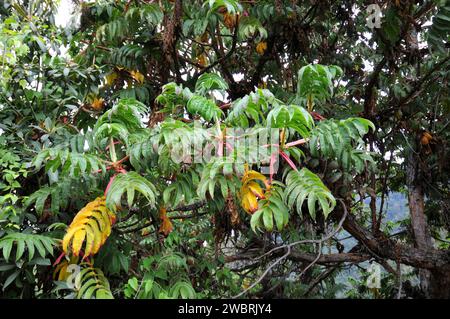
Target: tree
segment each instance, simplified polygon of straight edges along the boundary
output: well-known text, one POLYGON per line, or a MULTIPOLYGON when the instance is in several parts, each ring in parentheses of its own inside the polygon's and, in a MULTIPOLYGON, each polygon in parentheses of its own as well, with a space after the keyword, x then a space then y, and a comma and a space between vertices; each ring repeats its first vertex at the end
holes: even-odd
POLYGON ((338 292, 350 297, 400 298, 405 297, 450 298, 449 210, 449 61, 450 1, 385 1, 369 8, 383 12, 380 27, 370 28, 366 1, 317 2, 212 0, 208 1, 74 1, 74 20, 63 29, 55 25, 56 4, 50 0, 1 2, 1 12, 0 157, 1 172, 0 197, 0 284, 5 297, 139 298, 294 297, 335 297, 338 292), (389 197, 399 192, 408 197, 407 217, 396 224, 387 218, 389 197), (382 265, 381 287, 366 285, 368 263, 382 265), (356 271, 363 269, 361 280, 352 279, 355 290, 344 289, 337 279, 348 269, 356 271), (418 277, 421 285, 413 286, 411 277, 418 277))

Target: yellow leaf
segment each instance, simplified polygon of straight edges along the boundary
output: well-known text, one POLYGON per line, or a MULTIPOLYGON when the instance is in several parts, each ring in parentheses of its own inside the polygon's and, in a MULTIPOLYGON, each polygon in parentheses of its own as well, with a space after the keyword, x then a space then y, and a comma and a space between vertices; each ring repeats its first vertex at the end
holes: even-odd
POLYGON ((263 189, 261 187, 257 182, 251 181, 252 182, 248 182, 247 186, 252 193, 259 199, 263 199, 265 198, 263 189))
POLYGON ((270 187, 266 177, 262 174, 256 171, 252 170, 248 170, 248 166, 246 166, 244 174, 242 178, 242 186, 239 194, 241 202, 241 206, 247 213, 252 214, 258 209, 258 199, 264 199, 265 197, 264 192, 270 187), (265 190, 259 185, 257 181, 263 182, 266 188, 265 190))
POLYGON ((82 208, 75 217, 69 226, 62 242, 62 249, 67 255, 69 252, 69 244, 72 243, 71 248, 72 253, 76 256, 79 255, 84 242, 86 241, 84 255, 83 259, 91 255, 95 255, 111 233, 111 229, 116 217, 112 212, 108 210, 105 204, 105 197, 99 197, 82 208))
POLYGON ((130 71, 130 73, 131 77, 139 83, 142 84, 144 81, 144 75, 138 71, 136 70, 132 71, 130 71))
POLYGON ((87 226, 90 227, 94 236, 94 240, 93 245, 88 254, 88 252, 86 252, 86 256, 93 254, 99 250, 102 244, 102 234, 97 225, 98 225, 96 221, 94 219, 90 219, 88 222, 87 226))
POLYGON ((102 98, 96 98, 98 97, 94 98, 92 104, 91 102, 91 106, 94 110, 99 111, 103 109, 104 103, 104 99, 102 98))
POLYGON ((245 192, 241 199, 241 204, 243 208, 247 213, 252 214, 258 209, 258 200, 256 196, 252 193, 250 192, 245 192))
POLYGON ((111 72, 105 76, 106 84, 106 85, 110 86, 114 84, 114 83, 118 77, 118 74, 114 71, 112 72, 111 72))
POLYGON ((247 289, 249 288, 251 283, 249 278, 244 278, 243 282, 242 283, 242 287, 243 289, 247 289))
POLYGON ((83 226, 74 227, 70 225, 63 239, 62 243, 62 247, 63 251, 67 254, 69 249, 68 248, 69 244, 75 233, 79 230, 83 228, 83 226))
POLYGON ((75 256, 79 256, 80 251, 84 240, 86 235, 86 231, 85 229, 81 229, 75 233, 72 243, 72 251, 75 256))
POLYGON ((224 24, 228 29, 232 29, 236 23, 236 16, 228 13, 228 12, 223 15, 224 24))
POLYGON ((259 180, 265 183, 266 185, 267 179, 263 174, 262 174, 253 170, 249 170, 245 172, 243 177, 242 178, 242 183, 245 184, 250 181, 255 180, 259 180))
POLYGON ((110 234, 111 230, 110 220, 109 219, 107 215, 102 213, 98 211, 92 211, 91 216, 99 223, 100 227, 100 231, 102 234, 102 244, 110 234))
POLYGON ((62 281, 66 281, 69 276, 72 273, 67 271, 68 270, 68 266, 72 264, 77 264, 79 259, 78 257, 71 257, 70 260, 65 259, 57 265, 54 271, 52 276, 54 280, 62 281))
POLYGON ((91 253, 94 246, 96 233, 95 232, 95 228, 91 227, 89 223, 86 226, 86 244, 84 254, 84 256, 89 256, 91 253))
POLYGON ((173 225, 171 221, 167 216, 167 212, 165 208, 161 207, 163 208, 160 208, 160 216, 159 216, 162 221, 161 225, 159 229, 159 232, 164 234, 166 237, 173 229, 173 225))
POLYGON ((256 52, 261 55, 263 55, 267 49, 267 43, 263 41, 262 41, 258 43, 256 47, 256 52))
POLYGON ((67 278, 69 274, 68 275, 67 270, 68 264, 66 260, 59 271, 58 280, 59 281, 65 281, 67 278))
POLYGON ((206 66, 207 61, 206 54, 200 54, 197 58, 197 63, 200 65, 204 67, 205 66, 206 66))
POLYGON ((58 264, 55 269, 53 273, 53 279, 56 280, 56 279, 59 281, 65 280, 64 279, 65 268, 67 268, 67 262, 65 259, 64 261, 58 264))

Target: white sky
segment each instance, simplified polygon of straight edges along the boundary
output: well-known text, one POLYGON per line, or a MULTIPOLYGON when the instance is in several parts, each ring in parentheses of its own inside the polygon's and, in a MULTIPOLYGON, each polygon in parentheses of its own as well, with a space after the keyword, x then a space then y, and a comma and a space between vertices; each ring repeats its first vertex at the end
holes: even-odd
POLYGON ((56 25, 60 27, 64 27, 68 24, 71 17, 71 14, 73 10, 74 6, 74 5, 71 0, 60 0, 60 4, 59 5, 58 10, 55 16, 55 21, 56 25))

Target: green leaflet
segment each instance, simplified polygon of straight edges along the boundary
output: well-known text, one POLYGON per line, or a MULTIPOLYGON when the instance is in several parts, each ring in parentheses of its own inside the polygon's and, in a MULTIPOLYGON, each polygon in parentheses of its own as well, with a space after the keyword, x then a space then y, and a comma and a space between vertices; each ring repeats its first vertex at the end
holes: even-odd
POLYGON ((431 27, 430 27, 427 35, 427 39, 430 47, 442 53, 448 53, 448 47, 446 50, 446 43, 448 43, 448 39, 450 34, 450 1, 447 0, 443 6, 439 8, 439 10, 433 18, 431 27))
POLYGON ((197 188, 197 194, 201 200, 207 199, 207 192, 213 199, 216 194, 216 187, 217 185, 223 198, 227 198, 228 192, 235 193, 240 186, 240 180, 235 173, 244 173, 244 164, 240 163, 232 163, 229 158, 213 157, 211 161, 205 165, 202 172, 200 181, 197 188))
POLYGON ((28 261, 31 261, 35 256, 35 252, 37 251, 41 258, 45 258, 48 254, 53 255, 53 247, 57 244, 55 239, 48 237, 40 235, 35 234, 17 233, 11 233, 0 239, 0 248, 3 252, 3 256, 6 261, 10 260, 10 257, 13 246, 16 248, 15 253, 15 262, 22 258, 26 250, 28 253, 28 261))
POLYGON ((78 197, 79 198, 83 197, 83 193, 77 194, 72 193, 74 189, 87 188, 92 188, 96 186, 96 180, 91 176, 85 176, 82 178, 72 177, 74 178, 66 177, 60 178, 57 183, 54 183, 48 186, 44 186, 33 193, 25 200, 24 206, 28 207, 33 204, 37 214, 40 215, 44 212, 45 204, 49 201, 50 205, 46 208, 53 214, 57 214, 68 206, 70 200, 74 200, 78 197))
POLYGON ((117 138, 127 143, 129 134, 134 133, 143 128, 143 119, 146 114, 146 106, 134 99, 122 99, 109 110, 104 113, 97 121, 94 127, 94 138, 102 149, 109 141, 108 139, 112 137, 117 138))
POLYGON ((32 164, 38 171, 45 160, 45 170, 48 172, 55 172, 59 170, 62 175, 66 175, 72 177, 78 177, 85 174, 90 174, 101 169, 104 173, 105 166, 102 160, 97 156, 90 154, 71 152, 68 149, 56 148, 43 149, 33 160, 32 164))
POLYGON ((110 284, 100 268, 94 268, 87 264, 81 264, 82 268, 78 275, 76 276, 75 281, 75 286, 77 289, 77 293, 76 295, 77 299, 114 299, 114 298, 110 289, 110 284))
POLYGON ((163 201, 167 207, 177 207, 181 202, 186 203, 190 203, 197 195, 194 188, 192 188, 192 185, 198 185, 200 180, 200 176, 194 171, 192 172, 178 175, 176 180, 172 183, 164 190, 163 195, 163 201))
POLYGON ((100 26, 96 31, 96 36, 99 41, 116 43, 131 33, 136 31, 142 24, 146 24, 151 27, 158 25, 162 21, 163 13, 157 4, 147 4, 142 6, 136 7, 134 6, 130 7, 125 15, 121 15, 117 18, 107 23, 100 26))
POLYGON ((259 229, 263 229, 269 232, 273 231, 275 229, 281 232, 287 224, 289 220, 289 211, 288 207, 284 204, 283 199, 283 193, 281 187, 277 186, 272 186, 269 192, 266 192, 266 199, 260 200, 259 203, 259 209, 252 215, 250 223, 253 231, 255 232, 259 229))
POLYGON ((362 137, 369 132, 370 128, 375 129, 373 123, 368 120, 361 118, 349 118, 344 120, 329 120, 321 121, 311 132, 309 146, 311 153, 314 157, 322 156, 329 159, 336 159, 343 169, 347 171, 354 169, 358 174, 363 171, 366 162, 372 165, 373 161, 369 153, 365 151, 363 147, 364 143, 362 137))
POLYGON ((142 5, 138 7, 131 7, 126 13, 125 17, 129 20, 135 20, 140 19, 140 21, 146 22, 152 25, 157 25, 161 23, 164 15, 159 6, 153 3, 142 5))
POLYGON ((122 66, 129 70, 139 69, 141 63, 145 53, 144 49, 141 46, 130 44, 123 46, 119 48, 115 48, 111 53, 111 59, 113 64, 122 66))
POLYGON ((120 174, 115 177, 106 196, 106 201, 107 207, 113 211, 116 211, 116 207, 119 206, 120 208, 123 194, 126 193, 128 206, 130 207, 133 205, 136 191, 146 198, 148 203, 151 207, 155 207, 156 203, 156 197, 158 193, 154 185, 149 181, 137 173, 132 171, 125 174, 120 174))
POLYGON ((235 14, 241 12, 243 9, 241 4, 236 0, 207 0, 209 1, 205 1, 205 6, 208 2, 211 11, 215 11, 221 7, 225 7, 230 14, 235 14))
POLYGON ((328 99, 332 96, 334 89, 333 84, 333 80, 343 74, 343 70, 337 66, 326 66, 318 64, 310 64, 301 68, 298 73, 297 98, 307 105, 307 99, 317 100, 322 102, 328 99))
POLYGON ((180 299, 178 298, 185 299, 193 299, 196 297, 196 293, 191 283, 185 280, 182 280, 178 281, 171 287, 170 292, 171 297, 173 298, 180 299))
POLYGON ((212 73, 203 73, 198 79, 195 86, 195 91, 198 93, 203 95, 208 92, 214 90, 226 90, 228 89, 228 85, 223 78, 216 74, 212 73))
POLYGON ((216 118, 220 118, 223 114, 222 110, 211 100, 199 95, 193 95, 187 103, 186 108, 188 112, 194 115, 199 115, 208 121, 214 120, 216 118))
POLYGON ((314 122, 312 117, 307 110, 299 106, 293 105, 280 105, 271 110, 267 117, 267 126, 274 128, 291 128, 298 132, 301 136, 305 138, 310 135, 310 130, 314 127, 314 122))
POLYGON ((276 99, 270 91, 265 89, 257 89, 256 91, 232 102, 232 104, 226 120, 229 124, 246 128, 250 126, 250 121, 254 121, 257 124, 265 124, 265 114, 273 104, 275 106, 283 103, 276 99))
POLYGON ((184 87, 173 82, 163 85, 161 94, 156 97, 156 101, 160 104, 164 106, 163 112, 168 113, 175 113, 180 106, 184 107, 187 102, 194 94, 187 88, 182 88, 184 87))
POLYGON ((266 38, 267 38, 267 30, 266 30, 258 19, 254 17, 247 16, 243 16, 240 20, 239 25, 239 29, 238 34, 240 39, 244 40, 254 36, 256 37, 256 41, 258 42, 266 38))
POLYGON ((173 114, 182 118, 184 106, 191 115, 198 115, 207 121, 211 121, 224 115, 223 112, 212 99, 207 98, 203 95, 208 91, 217 89, 224 90, 228 88, 227 84, 218 75, 212 74, 204 74, 197 79, 195 95, 188 89, 173 83, 166 84, 163 88, 162 92, 156 99, 157 102, 164 105, 163 112, 173 114))
POLYGON ((306 168, 303 168, 299 171, 290 171, 286 177, 286 182, 287 186, 284 193, 284 201, 291 210, 295 206, 300 216, 302 213, 302 205, 307 198, 308 211, 312 218, 315 218, 316 214, 316 205, 318 204, 326 218, 336 205, 336 201, 330 190, 326 187, 318 176, 306 168))

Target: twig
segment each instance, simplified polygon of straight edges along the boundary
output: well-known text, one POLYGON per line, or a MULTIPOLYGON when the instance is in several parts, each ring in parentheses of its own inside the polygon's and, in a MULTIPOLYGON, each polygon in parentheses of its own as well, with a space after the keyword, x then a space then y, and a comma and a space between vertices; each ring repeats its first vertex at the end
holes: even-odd
POLYGON ((232 45, 229 51, 222 57, 218 59, 209 65, 207 66, 194 76, 193 83, 197 80, 199 76, 207 72, 214 67, 230 57, 233 53, 235 49, 237 44, 238 24, 239 19, 236 19, 236 24, 234 30, 232 41, 232 45))
POLYGON ((175 208, 167 210, 167 212, 184 211, 190 211, 203 207, 205 204, 206 206, 206 201, 201 201, 193 204, 181 206, 179 206, 175 208))
POLYGON ((285 147, 288 148, 298 145, 302 145, 307 143, 311 139, 307 138, 306 139, 302 139, 288 143, 285 144, 285 147))
POLYGON ((303 296, 308 296, 317 285, 324 280, 329 276, 335 272, 338 268, 339 267, 333 267, 326 270, 316 278, 313 281, 306 292, 305 292, 303 296))
POLYGON ((182 215, 180 215, 168 216, 169 219, 187 219, 199 217, 203 216, 208 214, 210 212, 203 212, 205 213, 198 214, 182 215))
POLYGON ((318 263, 317 262, 320 258, 322 254, 322 242, 319 242, 319 247, 317 257, 306 267, 305 267, 299 275, 300 278, 308 269, 310 269, 314 264, 318 263))
POLYGON ((328 240, 334 236, 337 232, 339 232, 347 216, 348 212, 346 207, 343 201, 339 199, 338 199, 341 203, 342 204, 344 209, 344 213, 338 225, 335 229, 335 230, 320 239, 310 239, 297 241, 292 243, 280 246, 275 247, 270 250, 264 254, 254 260, 258 260, 268 255, 269 255, 275 251, 286 248, 287 247, 292 247, 301 244, 308 244, 306 243, 314 244, 318 244, 328 240))
POLYGON ((402 281, 401 266, 400 262, 397 261, 397 270, 398 282, 398 286, 397 299, 401 299, 402 289, 402 281))
POLYGON ((380 230, 383 214, 383 210, 385 201, 385 197, 387 192, 387 182, 393 158, 393 152, 391 152, 389 160, 386 169, 384 179, 383 178, 382 193, 380 206, 376 227, 376 231, 380 230))
POLYGON ((287 252, 268 267, 258 279, 257 281, 256 281, 246 289, 237 295, 233 297, 233 299, 237 298, 243 295, 258 284, 269 272, 273 268, 283 260, 289 256, 291 252, 291 248, 296 245, 304 243, 317 243, 319 246, 319 252, 315 259, 303 270, 301 274, 305 272, 316 263, 321 258, 321 253, 322 243, 327 240, 333 237, 341 228, 343 224, 348 212, 344 202, 339 199, 344 209, 344 213, 338 225, 335 230, 328 234, 327 236, 323 237, 319 240, 304 240, 276 247, 270 250, 270 251, 253 260, 259 260, 275 251, 287 248, 287 252))
POLYGON ((153 221, 150 221, 138 227, 130 229, 121 230, 117 229, 117 232, 121 234, 123 234, 135 232, 141 230, 150 226, 153 224, 153 221))
POLYGON ((243 291, 237 295, 231 298, 235 299, 238 298, 246 293, 251 289, 261 282, 268 273, 273 268, 283 260, 288 257, 291 251, 291 250, 290 246, 287 246, 287 252, 268 267, 260 277, 251 285, 243 291))

